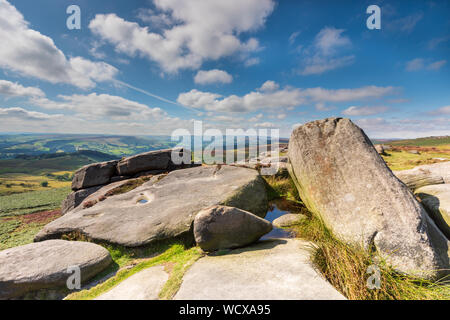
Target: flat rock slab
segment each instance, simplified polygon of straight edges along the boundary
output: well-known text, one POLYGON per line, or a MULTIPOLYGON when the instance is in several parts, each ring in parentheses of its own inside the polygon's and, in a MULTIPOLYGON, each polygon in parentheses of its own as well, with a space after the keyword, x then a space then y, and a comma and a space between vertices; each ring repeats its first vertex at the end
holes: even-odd
POLYGON ((65 286, 68 278, 73 273, 68 273, 67 269, 72 266, 79 266, 81 273, 81 278, 82 282, 86 281, 107 267, 112 262, 109 252, 104 248, 96 244, 85 242, 78 242, 59 240, 50 240, 38 243, 34 243, 5 250, 0 252, 0 299, 8 299, 22 296, 28 292, 49 288, 56 288, 65 286))
POLYGON ((435 185, 427 186, 417 189, 415 193, 421 200, 423 204, 438 226, 448 239, 450 239, 450 184, 442 184, 440 185, 435 185))
POLYGON ((296 239, 262 241, 252 246, 231 251, 227 255, 205 257, 196 262, 186 273, 181 286, 174 298, 178 300, 316 300, 322 299, 331 300, 346 299, 315 270, 311 264, 308 251, 305 249, 310 243, 296 239))
POLYGON ((268 204, 264 182, 256 170, 227 166, 203 166, 188 169, 184 169, 170 172, 167 176, 156 176, 141 186, 127 193, 110 197, 90 208, 83 209, 79 207, 47 225, 43 229, 36 237, 36 241, 58 238, 65 234, 73 232, 80 233, 94 240, 118 244, 130 247, 141 246, 156 241, 175 237, 192 233, 192 223, 196 214, 204 208, 221 204, 236 207, 264 217, 267 211, 268 204))
POLYGON ((94 300, 157 300, 160 292, 162 288, 170 276, 165 272, 163 266, 154 266, 141 271, 129 277, 107 292, 99 296, 94 300))

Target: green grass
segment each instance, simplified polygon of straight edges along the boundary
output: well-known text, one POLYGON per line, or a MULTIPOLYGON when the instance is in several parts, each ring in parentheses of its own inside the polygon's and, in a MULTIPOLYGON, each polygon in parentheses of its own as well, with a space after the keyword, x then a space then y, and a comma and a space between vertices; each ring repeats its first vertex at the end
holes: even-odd
POLYGON ((430 164, 435 163, 440 161, 433 158, 444 158, 450 160, 450 154, 446 153, 432 152, 422 152, 419 154, 413 154, 406 151, 386 151, 387 156, 382 156, 385 161, 389 167, 393 170, 402 170, 411 169, 419 165, 430 164))
POLYGON ((204 254, 201 251, 198 247, 187 248, 182 244, 178 243, 172 244, 167 244, 153 246, 147 249, 145 255, 150 255, 150 258, 142 258, 134 263, 133 250, 129 251, 123 248, 116 248, 108 247, 114 262, 113 269, 108 272, 118 270, 114 276, 92 288, 73 293, 66 297, 66 300, 90 300, 95 298, 111 289, 129 277, 147 268, 159 265, 164 265, 169 273, 169 279, 161 290, 159 297, 161 299, 171 299, 178 290, 182 280, 183 275, 190 266, 204 254), (135 266, 129 268, 122 268, 131 264, 135 266))
POLYGON ((51 189, 4 196, 0 196, 0 217, 5 216, 10 216, 21 215, 36 212, 56 209, 60 207, 61 203, 71 191, 69 186, 63 188, 51 189))
POLYGON ((300 199, 296 188, 292 179, 288 176, 279 176, 276 175, 272 176, 262 176, 266 182, 266 188, 268 196, 269 201, 276 199, 283 198, 287 200, 294 201, 299 201, 300 199))
MULTIPOLYGON (((305 209, 302 213, 307 215, 307 219, 300 220, 298 224, 291 228, 295 233, 297 237, 310 241, 314 244, 310 249, 313 264, 334 287, 349 299, 356 300, 446 300, 450 299, 450 285, 417 278, 397 273, 376 254, 348 245, 333 234, 325 225, 321 219, 305 209), (367 284, 367 268, 372 265, 377 265, 381 273, 381 289, 368 289, 367 284)), ((265 179, 273 191, 273 196, 282 196, 288 194, 295 194, 296 190, 289 178, 274 178, 270 177, 265 179)))
POLYGON ((34 213, 30 215, 25 215, 0 218, 0 250, 2 250, 26 244, 32 243, 35 236, 42 228, 45 225, 60 216, 59 210, 52 212, 48 212, 34 213))

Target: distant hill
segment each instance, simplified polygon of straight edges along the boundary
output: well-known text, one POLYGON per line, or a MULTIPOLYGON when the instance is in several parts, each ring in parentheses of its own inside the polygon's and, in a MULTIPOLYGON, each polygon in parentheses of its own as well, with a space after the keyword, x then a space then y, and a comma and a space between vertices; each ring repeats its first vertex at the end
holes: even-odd
POLYGON ((36 156, 44 154, 69 153, 85 150, 97 151, 117 157, 128 156, 148 151, 169 148, 175 145, 168 136, 118 136, 96 135, 80 135, 58 134, 26 134, 6 135, 0 135, 0 159, 10 159, 22 155, 27 155, 36 156))
POLYGON ((450 145, 450 136, 433 136, 431 137, 426 137, 413 139, 397 140, 387 140, 381 141, 380 139, 377 143, 387 144, 397 146, 413 146, 426 147, 437 146, 450 145))
POLYGON ((4 174, 17 173, 33 175, 45 175, 45 174, 57 171, 73 171, 87 164, 92 163, 106 161, 115 159, 118 157, 95 151, 83 150, 72 153, 67 153, 45 154, 35 156, 31 155, 19 155, 14 159, 10 159, 0 160, 0 175, 4 174))

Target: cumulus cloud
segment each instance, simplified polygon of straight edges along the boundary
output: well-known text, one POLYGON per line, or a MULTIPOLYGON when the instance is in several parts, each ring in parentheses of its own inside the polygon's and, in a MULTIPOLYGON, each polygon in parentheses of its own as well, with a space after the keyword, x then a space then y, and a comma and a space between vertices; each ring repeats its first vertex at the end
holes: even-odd
POLYGON ((259 91, 266 92, 274 91, 279 89, 279 84, 276 83, 276 82, 269 80, 268 79, 259 89, 259 91))
POLYGON ((200 91, 196 89, 180 94, 177 100, 180 104, 190 107, 209 111, 232 112, 250 112, 258 110, 281 108, 289 108, 301 105, 307 102, 316 102, 320 103, 331 102, 342 102, 360 100, 371 98, 379 98, 394 93, 395 87, 385 87, 369 86, 353 89, 335 89, 331 90, 318 87, 305 89, 288 87, 280 89, 277 83, 268 81, 262 87, 243 96, 232 95, 225 97, 219 94, 200 91), (260 90, 262 89, 271 89, 269 90, 260 90))
POLYGON ((385 106, 366 106, 362 107, 356 106, 352 106, 342 111, 342 114, 348 116, 365 116, 378 114, 383 113, 389 110, 389 108, 385 106))
POLYGON ((41 97, 45 96, 44 92, 40 89, 36 87, 25 87, 17 83, 12 82, 5 80, 0 80, 0 95, 2 95, 8 97, 41 97))
POLYGON ((395 119, 373 118, 364 118, 355 120, 355 123, 361 127, 370 137, 375 138, 414 138, 428 136, 433 136, 448 135, 450 128, 450 118, 446 117, 431 119, 395 119))
POLYGON ((346 55, 342 56, 339 54, 342 49, 349 48, 352 44, 350 39, 346 36, 343 35, 345 30, 332 27, 325 27, 317 34, 312 44, 303 50, 303 66, 301 71, 300 69, 300 74, 305 75, 319 74, 349 65, 354 62, 354 55, 346 55))
POLYGON ((131 120, 135 119, 142 120, 156 120, 168 115, 159 108, 151 108, 143 104, 120 97, 107 94, 102 94, 92 93, 87 95, 80 95, 76 94, 68 96, 62 95, 58 96, 59 100, 50 100, 46 98, 34 99, 30 101, 35 105, 47 109, 53 109, 71 111, 80 116, 89 117, 93 119, 110 119, 117 120, 124 119, 131 120))
POLYGON ((0 119, 8 119, 31 120, 38 120, 36 121, 55 119, 61 118, 62 116, 61 114, 57 114, 53 115, 43 113, 34 111, 29 111, 19 107, 14 107, 12 108, 0 108, 0 119))
POLYGON ((116 75, 118 70, 112 66, 103 62, 93 62, 80 57, 67 58, 61 50, 57 48, 52 39, 29 27, 29 23, 25 20, 23 16, 15 7, 5 0, 0 0, 0 37, 3 45, 0 46, 0 67, 17 72, 23 75, 34 77, 53 83, 67 83, 82 88, 90 88, 95 87, 95 82, 100 81, 110 80, 116 75))
POLYGON ((440 108, 439 108, 435 110, 429 112, 429 114, 435 116, 446 115, 450 115, 450 106, 445 106, 440 108))
MULTIPOLYGON (((224 1, 220 0, 203 0, 186 2, 181 0, 154 0, 159 19, 168 22, 167 26, 162 28, 161 32, 156 32, 152 26, 144 27, 135 22, 127 21, 115 14, 98 14, 90 22, 89 27, 93 33, 115 46, 116 51, 132 56, 139 55, 158 63, 164 72, 173 73, 181 69, 198 69, 205 60, 215 60, 238 53, 248 60, 248 54, 260 49, 259 43, 255 38, 251 38, 244 42, 239 37, 242 33, 254 31, 263 26, 267 17, 273 10, 275 3, 271 0, 249 0, 245 1, 235 0, 224 1), (170 21, 178 21, 173 26, 170 21)), ((151 24, 155 14, 151 13, 148 20, 151 24)))
POLYGON ((207 71, 202 70, 198 71, 194 78, 194 82, 198 84, 207 84, 220 83, 227 84, 232 82, 233 78, 230 74, 225 71, 216 69, 211 70, 207 71))
POLYGON ((447 62, 446 60, 441 60, 433 62, 421 58, 417 58, 407 62, 405 67, 406 71, 414 71, 427 70, 431 70, 436 71, 443 67, 447 62))

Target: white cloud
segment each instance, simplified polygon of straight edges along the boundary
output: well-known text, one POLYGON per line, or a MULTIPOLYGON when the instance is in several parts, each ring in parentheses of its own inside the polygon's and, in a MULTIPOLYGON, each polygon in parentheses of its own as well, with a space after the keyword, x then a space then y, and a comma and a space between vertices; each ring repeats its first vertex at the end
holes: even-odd
POLYGON ((5 80, 0 80, 0 95, 2 95, 8 97, 41 97, 45 96, 44 92, 40 89, 36 87, 25 87, 17 83, 15 83, 5 80))
POLYGON ((435 110, 429 112, 429 114, 434 116, 445 115, 450 115, 450 104, 449 106, 445 106, 435 110))
POLYGON ((416 13, 407 16, 389 21, 385 24, 387 29, 393 32, 401 32, 410 33, 414 29, 416 25, 423 17, 423 13, 416 13))
POLYGON ((93 119, 109 119, 118 120, 122 119, 133 120, 156 120, 167 116, 166 112, 158 108, 150 108, 143 104, 123 98, 119 96, 115 96, 103 94, 92 93, 88 95, 70 95, 72 96, 58 95, 59 101, 51 100, 45 98, 33 99, 29 101, 35 105, 47 109, 52 109, 63 110, 73 112, 79 116, 86 117, 93 119))
POLYGON ((305 104, 307 102, 315 102, 319 103, 332 102, 342 102, 360 100, 364 100, 370 98, 379 98, 396 92, 394 87, 385 87, 369 86, 353 89, 341 89, 331 90, 318 87, 314 88, 303 89, 288 87, 281 89, 277 88, 276 83, 266 82, 265 85, 274 90, 264 91, 260 91, 264 86, 243 96, 232 95, 225 97, 219 94, 208 92, 203 92, 196 89, 180 94, 177 100, 180 104, 190 107, 209 111, 232 112, 248 112, 266 109, 285 108, 289 108, 305 104))
POLYGON ((447 61, 445 60, 441 60, 433 62, 421 58, 417 58, 407 62, 405 67, 406 71, 411 71, 430 70, 437 71, 445 65, 447 61))
POLYGON ((269 92, 274 91, 279 89, 279 84, 276 83, 276 82, 269 80, 265 82, 258 90, 264 92, 269 92))
POLYGON ((198 69, 205 60, 216 60, 239 52, 246 59, 250 53, 260 49, 258 41, 252 38, 243 43, 239 38, 240 34, 254 31, 263 26, 267 17, 273 10, 275 3, 271 0, 249 0, 245 1, 235 0, 203 0, 186 2, 181 0, 154 0, 154 4, 159 13, 160 18, 162 13, 169 19, 175 20, 179 23, 165 27, 158 33, 150 27, 143 27, 134 22, 127 21, 114 14, 99 14, 90 22, 89 27, 93 33, 115 46, 116 51, 132 56, 140 55, 158 63, 164 72, 173 73, 181 69, 198 69))
POLYGON ((31 120, 38 120, 36 121, 55 119, 63 117, 60 114, 52 115, 34 111, 29 111, 19 107, 15 107, 11 108, 0 108, 0 119, 8 119, 31 120))
POLYGON ((434 136, 447 135, 450 130, 450 118, 425 119, 395 119, 373 118, 368 118, 355 120, 355 123, 361 127, 371 138, 414 138, 428 136, 434 136))
POLYGON ((0 0, 0 37, 3 45, 0 46, 0 67, 17 72, 23 75, 34 77, 53 83, 67 83, 82 88, 90 88, 95 87, 95 82, 110 80, 116 75, 118 70, 112 66, 103 62, 93 62, 80 57, 71 58, 67 59, 63 52, 57 48, 53 41, 50 37, 43 35, 37 31, 29 28, 29 24, 18 10, 5 0, 0 0))
POLYGON ((348 116, 365 116, 378 114, 383 113, 389 110, 389 108, 385 106, 374 106, 372 107, 368 106, 360 107, 356 106, 352 106, 342 111, 342 114, 348 116))
POLYGON ((352 43, 348 37, 343 35, 344 30, 331 27, 325 27, 317 34, 311 46, 310 46, 303 50, 304 56, 302 71, 301 69, 299 74, 306 75, 319 74, 339 68, 350 65, 354 62, 354 55, 339 56, 340 50, 351 47, 352 43))
POLYGON ((232 82, 233 81, 233 77, 225 71, 216 69, 211 70, 207 71, 202 70, 198 71, 194 78, 194 82, 198 84, 205 84, 220 83, 227 84, 232 82))
POLYGON ((273 123, 269 122, 262 122, 264 123, 259 123, 255 124, 255 127, 260 128, 274 128, 277 126, 273 123))
POLYGON ((295 31, 297 32, 293 32, 289 37, 289 44, 292 45, 296 42, 295 41, 300 34, 301 32, 299 31, 295 31))

